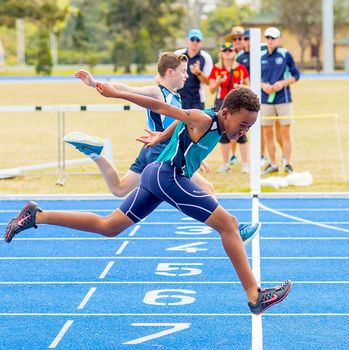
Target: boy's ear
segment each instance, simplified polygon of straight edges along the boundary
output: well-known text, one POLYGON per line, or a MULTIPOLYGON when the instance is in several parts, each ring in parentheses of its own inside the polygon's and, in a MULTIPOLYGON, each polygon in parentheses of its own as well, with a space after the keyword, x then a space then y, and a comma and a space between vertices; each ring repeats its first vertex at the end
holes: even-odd
POLYGON ((228 115, 228 112, 226 108, 224 108, 221 110, 221 114, 223 119, 227 119, 228 115))
POLYGON ((166 74, 164 75, 168 75, 170 78, 173 74, 174 70, 171 68, 170 68, 166 70, 166 74))

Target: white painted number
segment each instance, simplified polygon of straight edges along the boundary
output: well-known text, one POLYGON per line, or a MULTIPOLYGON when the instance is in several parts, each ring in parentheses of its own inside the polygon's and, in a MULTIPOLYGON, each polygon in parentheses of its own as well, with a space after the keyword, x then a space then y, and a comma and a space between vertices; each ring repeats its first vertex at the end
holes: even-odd
POLYGON ((147 292, 143 300, 144 303, 150 305, 166 306, 169 305, 183 305, 190 304, 195 302, 195 298, 186 295, 176 294, 160 294, 163 293, 169 293, 174 292, 172 293, 192 294, 196 294, 196 292, 191 290, 179 289, 164 289, 160 290, 155 290, 147 292), (179 301, 167 302, 161 302, 156 300, 161 299, 171 299, 169 298, 175 299, 179 299, 179 301))
POLYGON ((190 266, 201 266, 204 264, 202 263, 159 263, 157 267, 157 269, 155 273, 162 276, 189 276, 200 275, 202 272, 202 270, 198 268, 187 267, 190 266), (168 272, 171 271, 173 272, 168 272), (183 272, 186 271, 188 272, 183 272))
POLYGON ((212 228, 205 226, 191 225, 193 226, 179 226, 177 227, 177 231, 175 231, 176 234, 185 235, 206 235, 212 233, 212 228))
POLYGON ((177 332, 187 329, 190 327, 190 323, 133 323, 130 325, 134 326, 147 327, 172 327, 168 329, 160 332, 159 332, 143 337, 139 338, 126 342, 122 344, 133 345, 138 344, 154 339, 158 338, 177 332))
POLYGON ((198 251, 206 251, 209 249, 205 248, 197 248, 197 246, 205 245, 208 243, 206 242, 194 242, 196 243, 192 243, 168 248, 165 250, 172 251, 183 251, 187 253, 195 253, 198 251))

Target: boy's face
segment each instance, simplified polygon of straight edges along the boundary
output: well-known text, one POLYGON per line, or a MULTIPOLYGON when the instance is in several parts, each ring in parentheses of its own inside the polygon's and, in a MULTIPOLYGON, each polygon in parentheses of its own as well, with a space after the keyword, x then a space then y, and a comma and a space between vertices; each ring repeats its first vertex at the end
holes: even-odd
POLYGON ((255 122, 257 118, 258 112, 249 111, 243 108, 240 109, 240 110, 233 113, 230 113, 225 109, 222 110, 222 114, 224 123, 224 127, 227 137, 231 140, 236 140, 240 137, 246 134, 250 128, 255 122))
POLYGON ((172 81, 173 83, 173 88, 176 89, 181 89, 184 85, 185 82, 188 77, 187 70, 187 63, 185 62, 181 62, 181 63, 175 70, 171 70, 169 73, 172 81))

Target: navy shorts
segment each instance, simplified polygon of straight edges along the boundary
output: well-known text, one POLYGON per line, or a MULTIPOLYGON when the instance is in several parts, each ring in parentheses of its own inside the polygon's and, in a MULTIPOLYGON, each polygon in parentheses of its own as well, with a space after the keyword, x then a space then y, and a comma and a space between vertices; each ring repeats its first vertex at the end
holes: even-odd
POLYGON ((135 223, 140 221, 152 212, 161 202, 165 201, 185 214, 201 222, 205 222, 217 207, 218 203, 214 198, 195 184, 188 178, 177 173, 176 168, 166 163, 153 162, 146 167, 142 173, 140 186, 130 193, 126 199, 121 205, 119 209, 135 223))
POLYGON ((146 149, 144 145, 139 154, 134 162, 130 167, 130 168, 133 172, 141 174, 145 167, 149 164, 157 160, 158 157, 162 152, 167 145, 167 143, 163 143, 147 148, 146 149))

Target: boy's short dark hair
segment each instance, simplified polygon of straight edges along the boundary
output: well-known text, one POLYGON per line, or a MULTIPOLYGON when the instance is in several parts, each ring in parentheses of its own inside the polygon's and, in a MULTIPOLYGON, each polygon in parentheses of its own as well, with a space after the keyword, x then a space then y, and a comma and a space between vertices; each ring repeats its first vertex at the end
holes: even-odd
POLYGON ((165 52, 160 55, 158 62, 158 71, 161 77, 164 77, 167 70, 171 69, 175 70, 182 62, 188 62, 188 60, 187 56, 180 54, 179 55, 172 52, 165 52))
POLYGON ((243 108, 249 111, 258 112, 260 109, 260 103, 257 95, 250 89, 241 87, 231 91, 227 94, 223 101, 221 109, 227 108, 230 113, 237 111, 243 108))

